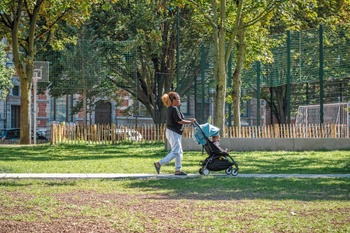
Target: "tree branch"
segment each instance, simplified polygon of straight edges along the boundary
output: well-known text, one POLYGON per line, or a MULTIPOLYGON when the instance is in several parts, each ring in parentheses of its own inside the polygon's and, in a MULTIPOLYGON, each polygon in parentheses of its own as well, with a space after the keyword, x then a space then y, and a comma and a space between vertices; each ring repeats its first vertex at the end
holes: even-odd
POLYGON ((11 29, 12 27, 13 26, 9 16, 7 14, 1 13, 0 12, 1 18, 0 22, 3 22, 5 26, 11 29))
POLYGON ((202 13, 205 18, 213 28, 217 29, 218 27, 218 26, 210 17, 199 4, 192 0, 186 0, 188 1, 197 7, 202 13))
POLYGON ((54 25, 55 25, 62 20, 62 19, 66 14, 68 12, 72 9, 70 7, 69 9, 65 9, 61 15, 49 26, 48 27, 47 29, 43 31, 35 37, 38 38, 42 37, 45 34, 49 32, 50 32, 54 25))
POLYGON ((281 0, 274 0, 272 1, 271 1, 264 11, 259 14, 259 15, 249 22, 247 22, 244 26, 244 27, 248 27, 253 25, 260 20, 265 17, 274 10, 277 5, 277 3, 281 0))
POLYGON ((253 25, 265 17, 274 10, 280 0, 273 0, 268 3, 268 5, 264 11, 262 12, 256 17, 250 21, 245 23, 238 26, 239 22, 240 21, 238 20, 242 18, 243 2, 245 0, 239 0, 238 8, 238 12, 236 18, 235 25, 229 41, 227 52, 225 56, 225 62, 227 63, 229 59, 231 51, 232 51, 236 35, 237 35, 238 31, 242 30, 253 25))
POLYGON ((232 50, 233 48, 234 42, 239 29, 239 25, 244 25, 242 22, 242 24, 240 23, 242 19, 242 15, 244 0, 239 0, 238 3, 238 9, 236 17, 234 29, 237 29, 233 31, 230 37, 230 38, 226 52, 225 57, 225 64, 227 64, 232 50))

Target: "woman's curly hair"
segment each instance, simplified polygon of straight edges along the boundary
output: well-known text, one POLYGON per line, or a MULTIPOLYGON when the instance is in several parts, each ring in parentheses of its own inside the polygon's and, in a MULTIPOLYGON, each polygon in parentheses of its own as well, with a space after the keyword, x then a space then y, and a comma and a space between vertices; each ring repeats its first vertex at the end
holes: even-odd
POLYGON ((175 99, 177 99, 178 94, 175 92, 168 92, 170 93, 163 94, 163 96, 161 97, 163 104, 167 107, 171 106, 172 105, 172 101, 175 99))

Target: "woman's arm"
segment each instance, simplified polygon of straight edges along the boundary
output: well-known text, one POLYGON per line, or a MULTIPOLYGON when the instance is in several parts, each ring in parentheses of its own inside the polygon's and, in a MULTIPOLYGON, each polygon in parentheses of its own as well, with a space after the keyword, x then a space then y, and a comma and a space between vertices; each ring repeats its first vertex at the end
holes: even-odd
POLYGON ((184 119, 178 122, 180 124, 192 124, 195 120, 195 118, 190 118, 187 120, 184 119))

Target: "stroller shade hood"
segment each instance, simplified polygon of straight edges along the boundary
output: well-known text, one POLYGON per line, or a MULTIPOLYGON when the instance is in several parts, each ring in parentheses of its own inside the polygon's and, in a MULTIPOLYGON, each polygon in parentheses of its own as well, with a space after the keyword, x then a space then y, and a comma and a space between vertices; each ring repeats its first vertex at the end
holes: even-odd
POLYGON ((218 135, 220 130, 219 128, 208 123, 204 123, 206 124, 198 125, 194 125, 196 126, 194 132, 194 138, 199 144, 204 145, 206 144, 207 140, 208 137, 212 137, 218 135))

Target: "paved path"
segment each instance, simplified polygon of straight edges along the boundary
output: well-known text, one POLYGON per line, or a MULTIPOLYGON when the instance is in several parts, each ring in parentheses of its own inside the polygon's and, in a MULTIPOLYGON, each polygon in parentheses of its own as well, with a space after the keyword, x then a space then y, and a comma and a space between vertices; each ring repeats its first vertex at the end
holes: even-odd
MULTIPOLYGON (((44 173, 0 173, 0 179, 114 179, 137 178, 194 178, 202 176, 198 174, 189 174, 186 176, 178 176, 171 174, 115 174, 110 173, 106 174, 100 173, 91 174, 79 173, 63 173, 65 174, 52 173, 48 174, 44 173)), ((210 174, 209 176, 223 177, 234 178, 350 178, 350 174, 240 174, 240 173, 236 176, 229 175, 223 174, 210 174)))

